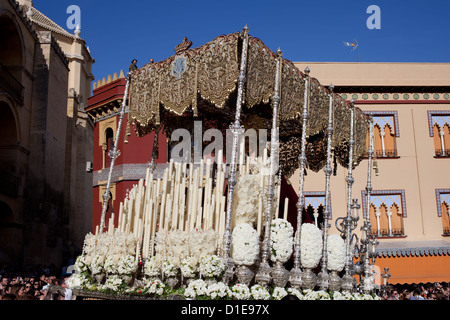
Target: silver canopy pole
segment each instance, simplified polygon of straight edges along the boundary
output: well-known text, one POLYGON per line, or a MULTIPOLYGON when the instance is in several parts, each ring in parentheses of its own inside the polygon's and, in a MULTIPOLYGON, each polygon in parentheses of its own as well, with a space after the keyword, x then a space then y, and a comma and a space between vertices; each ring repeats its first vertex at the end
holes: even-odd
POLYGON ((321 272, 319 275, 319 285, 320 289, 326 291, 329 287, 329 279, 330 279, 327 266, 328 262, 328 255, 327 251, 328 243, 328 230, 330 226, 328 222, 330 218, 331 214, 330 201, 331 196, 330 187, 330 178, 332 174, 332 169, 331 165, 332 157, 332 152, 333 124, 333 105, 334 93, 333 95, 334 86, 330 84, 329 109, 328 138, 327 147, 327 162, 326 166, 324 170, 326 175, 325 198, 325 208, 323 216, 323 248, 321 266, 321 272))
POLYGON ((308 113, 310 86, 310 80, 309 76, 310 70, 307 66, 305 70, 305 88, 303 110, 302 135, 301 146, 301 154, 299 158, 300 166, 299 192, 297 206, 297 228, 294 243, 294 266, 291 270, 289 278, 289 282, 293 287, 298 289, 301 288, 303 283, 300 258, 300 242, 301 236, 302 216, 305 205, 304 192, 305 169, 307 160, 306 155, 306 148, 307 140, 306 142, 307 126, 309 117, 308 113))
POLYGON ((232 280, 234 273, 234 263, 230 255, 231 241, 231 228, 232 212, 235 187, 237 183, 236 177, 237 161, 237 151, 240 138, 243 128, 241 125, 240 121, 243 98, 244 87, 246 82, 247 58, 248 50, 248 33, 249 29, 246 24, 241 35, 243 42, 239 76, 238 81, 238 88, 236 108, 235 121, 230 128, 233 134, 233 141, 230 168, 230 175, 228 181, 228 186, 227 205, 225 221, 224 248, 224 258, 227 268, 223 280, 226 283, 232 280))
POLYGON ((123 99, 122 104, 122 108, 119 115, 119 119, 113 150, 110 151, 108 155, 111 159, 110 166, 106 188, 105 192, 103 196, 103 204, 99 230, 100 233, 103 233, 104 226, 105 222, 105 218, 109 200, 111 199, 110 192, 112 175, 116 159, 121 155, 120 151, 118 149, 118 145, 120 137, 123 120, 125 114, 130 83, 130 75, 129 73, 126 79, 126 85, 123 99))
POLYGON ((275 164, 279 149, 278 126, 278 110, 281 99, 280 94, 280 76, 282 55, 282 51, 278 48, 277 53, 278 57, 276 66, 275 87, 275 91, 273 101, 273 113, 271 137, 271 149, 270 158, 269 181, 267 196, 266 215, 264 240, 263 241, 262 254, 261 263, 256 278, 257 283, 261 285, 266 286, 271 282, 271 268, 268 262, 270 254, 270 237, 272 217, 272 212, 274 195, 274 181, 276 173, 275 170, 275 164))

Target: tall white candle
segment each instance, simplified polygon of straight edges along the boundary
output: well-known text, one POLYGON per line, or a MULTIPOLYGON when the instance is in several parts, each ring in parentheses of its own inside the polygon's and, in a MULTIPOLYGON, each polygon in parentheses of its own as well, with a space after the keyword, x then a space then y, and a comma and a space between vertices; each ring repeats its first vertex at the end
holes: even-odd
POLYGON ((288 212, 289 198, 286 197, 285 199, 284 210, 284 217, 283 215, 284 220, 287 220, 288 216, 288 212))
POLYGON ((259 197, 258 206, 258 212, 257 227, 257 231, 260 236, 261 236, 262 226, 262 214, 263 210, 262 197, 259 197))

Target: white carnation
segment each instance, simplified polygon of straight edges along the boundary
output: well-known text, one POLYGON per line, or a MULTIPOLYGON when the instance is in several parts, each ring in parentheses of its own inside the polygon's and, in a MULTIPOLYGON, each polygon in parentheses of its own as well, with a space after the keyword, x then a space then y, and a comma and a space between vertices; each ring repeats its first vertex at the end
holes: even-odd
POLYGON ((232 256, 237 265, 245 265, 249 266, 254 264, 259 255, 259 236, 257 232, 251 225, 244 223, 236 226, 233 231, 232 238, 232 256))
POLYGON ((345 265, 345 261, 346 247, 345 242, 340 235, 335 234, 329 236, 327 246, 328 262, 327 266, 328 270, 340 272, 344 269, 345 265))
POLYGON ((301 226, 301 241, 300 245, 301 255, 301 265, 305 268, 313 269, 317 267, 321 259, 322 255, 323 244, 322 235, 322 231, 313 224, 306 223, 301 226))

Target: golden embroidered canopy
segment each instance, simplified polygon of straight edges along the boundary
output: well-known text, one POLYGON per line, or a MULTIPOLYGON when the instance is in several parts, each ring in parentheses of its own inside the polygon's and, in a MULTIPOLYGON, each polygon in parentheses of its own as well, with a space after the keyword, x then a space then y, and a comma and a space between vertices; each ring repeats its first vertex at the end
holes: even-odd
MULTIPOLYGON (((206 129, 214 127, 225 131, 234 120, 235 113, 242 41, 239 32, 220 36, 200 47, 191 50, 192 43, 186 39, 175 49, 175 55, 161 62, 147 64, 130 75, 131 84, 129 102, 129 128, 133 126, 138 136, 146 135, 161 126, 169 138, 174 130, 182 127, 192 131, 194 120, 202 120, 206 129)), ((241 121, 245 129, 272 129, 272 99, 274 95, 277 55, 268 48, 260 39, 249 36, 248 47, 246 81, 241 121)), ((291 61, 283 59, 281 74, 281 100, 279 108, 280 164, 284 174, 291 176, 298 167, 302 132, 302 114, 305 89, 305 74, 298 70, 291 61)), ((326 165, 326 154, 329 100, 329 91, 317 79, 311 78, 308 110, 309 118, 307 131, 308 141, 308 168, 317 172, 326 165)), ((343 167, 348 166, 348 143, 350 135, 350 104, 338 95, 334 93, 334 131, 332 144, 335 158, 343 167)), ((355 108, 355 132, 354 163, 358 164, 367 150, 366 141, 369 119, 359 108, 355 108)))

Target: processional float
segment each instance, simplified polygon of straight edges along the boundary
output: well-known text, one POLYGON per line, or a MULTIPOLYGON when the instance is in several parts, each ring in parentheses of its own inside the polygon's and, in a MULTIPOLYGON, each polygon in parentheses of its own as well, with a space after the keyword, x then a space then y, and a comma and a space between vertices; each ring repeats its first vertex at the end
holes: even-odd
MULTIPOLYGON (((207 163, 206 174, 211 180, 202 181, 205 170, 203 159, 196 168, 190 160, 183 164, 170 164, 162 179, 158 179, 152 190, 142 189, 140 203, 121 204, 118 231, 135 232, 138 248, 136 254, 148 260, 154 254, 157 231, 165 227, 174 231, 173 221, 185 228, 214 226, 221 231, 221 253, 225 267, 222 282, 231 283, 235 277, 248 284, 253 281, 263 286, 273 283, 280 287, 289 283, 293 288, 354 291, 353 276, 358 273, 363 279, 361 290, 367 293, 374 292, 372 267, 375 256, 376 239, 370 236, 370 214, 371 174, 373 163, 373 121, 351 102, 346 101, 333 91, 333 84, 326 88, 310 75, 310 69, 300 72, 293 63, 285 59, 279 48, 275 54, 258 39, 250 36, 246 27, 241 32, 220 36, 199 48, 191 49, 192 43, 186 40, 175 49, 176 55, 157 63, 149 63, 128 76, 114 147, 110 153, 111 163, 98 233, 104 232, 109 192, 115 160, 121 153, 117 150, 124 115, 128 111, 128 137, 133 126, 138 137, 156 131, 151 160, 145 183, 154 184, 159 132, 164 131, 167 137, 181 127, 193 134, 195 120, 201 120, 222 131, 230 129, 232 138, 229 164, 222 162, 223 149, 214 158, 218 166, 207 163), (244 170, 241 139, 244 128, 270 129, 270 156, 264 158, 268 163, 268 175, 262 197, 264 203, 258 225, 261 247, 259 260, 253 271, 236 265, 231 256, 233 207, 240 176, 244 170), (291 177, 299 168, 300 175, 297 214, 293 222, 295 229, 291 270, 271 267, 269 263, 272 219, 277 218, 272 214, 274 207, 277 214, 280 201, 275 180, 281 175, 291 177), (306 169, 317 172, 323 169, 325 173, 325 206, 322 230, 321 265, 320 272, 317 276, 309 269, 301 268, 302 215, 305 209, 304 190, 306 169), (336 226, 345 241, 345 275, 341 278, 327 269, 329 220, 331 215, 330 199, 331 194, 332 159, 347 168, 347 215, 336 220, 336 226), (352 197, 353 170, 367 154, 369 161, 366 200, 361 245, 353 231, 357 226, 358 216, 352 213, 359 206, 352 197), (207 192, 202 196, 184 187, 194 185, 199 190, 217 188, 214 195, 217 206, 199 208, 198 203, 206 203, 207 192), (126 210, 152 212, 152 218, 146 222, 125 215, 126 210), (181 184, 174 194, 174 198, 151 198, 181 184), (204 212, 192 222, 188 215, 198 208, 204 212), (182 172, 175 184, 168 182, 174 171, 182 172), (366 149, 366 139, 369 130, 369 150, 366 149), (353 264, 354 256, 361 257, 361 261, 353 264), (181 212, 180 218, 175 216, 174 210, 181 212), (151 199, 148 204, 141 197, 151 199), (226 190, 220 186, 226 181, 226 190)), ((139 188, 144 186, 141 180, 139 188)))

